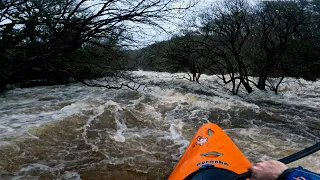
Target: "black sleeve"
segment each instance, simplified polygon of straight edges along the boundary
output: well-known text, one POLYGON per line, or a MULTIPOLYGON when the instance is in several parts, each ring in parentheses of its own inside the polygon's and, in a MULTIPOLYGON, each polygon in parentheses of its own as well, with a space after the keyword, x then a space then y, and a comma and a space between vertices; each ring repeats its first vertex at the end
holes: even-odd
POLYGON ((288 168, 290 169, 286 169, 276 180, 285 180, 287 177, 295 168, 288 168))

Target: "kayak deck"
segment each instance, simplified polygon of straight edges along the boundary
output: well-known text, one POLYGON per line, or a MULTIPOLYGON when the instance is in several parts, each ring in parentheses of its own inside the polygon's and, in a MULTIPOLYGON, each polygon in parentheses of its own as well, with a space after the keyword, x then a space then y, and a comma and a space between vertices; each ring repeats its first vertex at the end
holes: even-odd
POLYGON ((212 123, 208 123, 201 126, 191 141, 185 152, 180 159, 175 168, 170 175, 169 180, 181 180, 186 178, 190 174, 198 170, 202 167, 207 165, 228 170, 238 174, 244 173, 251 164, 247 158, 243 154, 228 136, 218 125, 212 123))

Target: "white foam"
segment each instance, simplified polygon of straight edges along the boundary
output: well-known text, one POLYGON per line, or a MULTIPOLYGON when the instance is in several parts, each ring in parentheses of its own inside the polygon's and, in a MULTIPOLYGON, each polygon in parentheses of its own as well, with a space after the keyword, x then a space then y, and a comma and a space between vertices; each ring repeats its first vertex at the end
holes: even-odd
POLYGON ((127 128, 127 127, 124 121, 122 121, 121 114, 119 111, 122 111, 122 107, 117 103, 113 101, 108 101, 104 104, 104 108, 112 108, 112 113, 114 116, 116 124, 116 131, 113 136, 111 136, 109 137, 118 142, 125 142, 126 139, 123 133, 127 128))
POLYGON ((76 172, 73 172, 65 171, 59 178, 58 180, 81 180, 80 174, 76 172))
POLYGON ((8 132, 10 133, 14 131, 13 128, 5 126, 0 125, 0 129, 2 132, 1 128, 2 129, 5 131, 1 133, 8 132))
MULTIPOLYGON (((242 136, 246 136, 252 139, 256 139, 254 138, 259 135, 261 131, 260 129, 256 128, 251 128, 247 129, 240 129, 239 134, 242 136)), ((234 128, 233 130, 235 130, 234 128)))
POLYGON ((36 171, 40 170, 43 171, 54 171, 54 169, 48 166, 41 164, 37 163, 34 163, 30 164, 20 169, 20 172, 36 171))
POLYGON ((87 102, 83 101, 80 101, 73 103, 70 105, 63 107, 58 113, 51 116, 53 120, 57 120, 62 119, 66 117, 69 117, 76 114, 81 114, 82 110, 87 109, 88 106, 87 102))
POLYGON ((91 143, 89 139, 87 137, 87 132, 88 130, 91 126, 91 124, 95 119, 103 114, 106 106, 108 105, 105 104, 103 105, 101 105, 95 109, 93 113, 94 113, 94 114, 90 116, 83 128, 83 131, 82 136, 86 144, 91 146, 93 151, 97 151, 99 150, 98 146, 97 146, 93 143, 91 143))
POLYGON ((115 135, 113 137, 114 140, 118 142, 125 142, 126 139, 124 135, 123 136, 123 132, 127 129, 126 123, 125 125, 125 122, 119 122, 121 121, 121 117, 119 113, 118 112, 114 112, 115 114, 115 118, 117 129, 115 135))
POLYGON ((9 146, 13 144, 7 141, 0 141, 0 147, 3 146, 9 146))
POLYGON ((181 121, 174 123, 170 124, 169 133, 164 136, 165 137, 160 137, 159 140, 164 139, 172 140, 175 143, 172 145, 178 145, 179 147, 179 154, 171 154, 171 155, 174 160, 178 160, 179 158, 183 153, 186 148, 189 144, 190 142, 184 138, 182 131, 184 124, 182 121, 181 121))
POLYGON ((125 142, 126 139, 125 136, 123 136, 122 132, 123 134, 123 130, 120 130, 118 129, 114 136, 111 138, 118 142, 125 142))
MULTIPOLYGON (((253 100, 259 100, 263 99, 277 101, 282 103, 293 104, 301 104, 312 107, 319 108, 320 106, 319 98, 304 98, 297 95, 298 93, 303 94, 309 94, 315 92, 320 85, 320 81, 314 82, 309 82, 305 80, 301 79, 286 78, 282 81, 284 82, 279 88, 280 92, 285 98, 275 94, 271 91, 260 91, 254 86, 251 87, 255 90, 250 94, 246 93, 243 87, 240 92, 239 92, 241 96, 246 97, 253 100)), ((260 108, 254 104, 242 102, 240 97, 240 99, 235 96, 230 95, 226 94, 224 88, 226 87, 230 89, 229 85, 224 86, 220 79, 213 75, 210 76, 206 75, 202 75, 200 79, 201 84, 190 82, 186 80, 181 80, 173 79, 173 77, 178 77, 187 75, 184 73, 177 73, 173 74, 167 73, 139 71, 134 71, 133 74, 139 76, 145 76, 144 82, 154 82, 170 84, 180 84, 175 87, 181 87, 183 86, 188 87, 189 90, 202 90, 213 93, 225 99, 240 100, 236 103, 240 103, 254 109, 258 110, 260 108), (212 84, 216 84, 216 90, 207 89, 212 86, 212 84), (217 83, 222 85, 217 85, 217 83)), ((154 93, 161 95, 162 89, 157 90, 153 89, 154 93)), ((256 81, 259 80, 254 77, 250 77, 251 80, 256 81)))

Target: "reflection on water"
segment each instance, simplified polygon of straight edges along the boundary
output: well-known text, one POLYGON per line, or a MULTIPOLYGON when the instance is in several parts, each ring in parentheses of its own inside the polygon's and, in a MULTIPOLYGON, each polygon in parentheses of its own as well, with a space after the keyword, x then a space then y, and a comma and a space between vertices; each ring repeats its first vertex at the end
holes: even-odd
MULTIPOLYGON (((148 85, 147 89, 139 91, 123 90, 111 90, 85 87, 80 84, 65 86, 39 87, 26 89, 17 89, 9 92, 6 97, 0 99, 0 174, 2 179, 166 179, 184 151, 193 135, 201 124, 211 121, 221 126, 250 160, 252 162, 268 159, 276 159, 286 156, 311 145, 320 140, 320 95, 316 88, 319 87, 320 82, 313 83, 305 82, 306 86, 302 87, 292 83, 283 87, 283 95, 277 97, 271 93, 256 91, 251 95, 241 94, 242 98, 230 95, 225 87, 221 86, 215 77, 204 76, 200 85, 182 80, 173 79, 169 73, 134 72, 143 78, 142 81, 148 85)), ((320 172, 320 152, 289 165, 294 166, 301 165, 313 171, 320 172)))

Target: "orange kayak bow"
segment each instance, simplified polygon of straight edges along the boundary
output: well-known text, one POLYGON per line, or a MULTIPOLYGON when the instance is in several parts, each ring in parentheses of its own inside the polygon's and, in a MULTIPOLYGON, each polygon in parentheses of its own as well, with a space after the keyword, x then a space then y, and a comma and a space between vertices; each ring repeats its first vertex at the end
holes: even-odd
POLYGON ((212 123, 208 123, 201 126, 195 135, 192 139, 189 145, 183 155, 170 175, 169 180, 181 180, 185 179, 188 175, 193 174, 201 168, 208 166, 220 169, 228 170, 237 174, 240 174, 246 172, 248 167, 252 165, 247 158, 243 154, 228 136, 218 125, 212 123))

